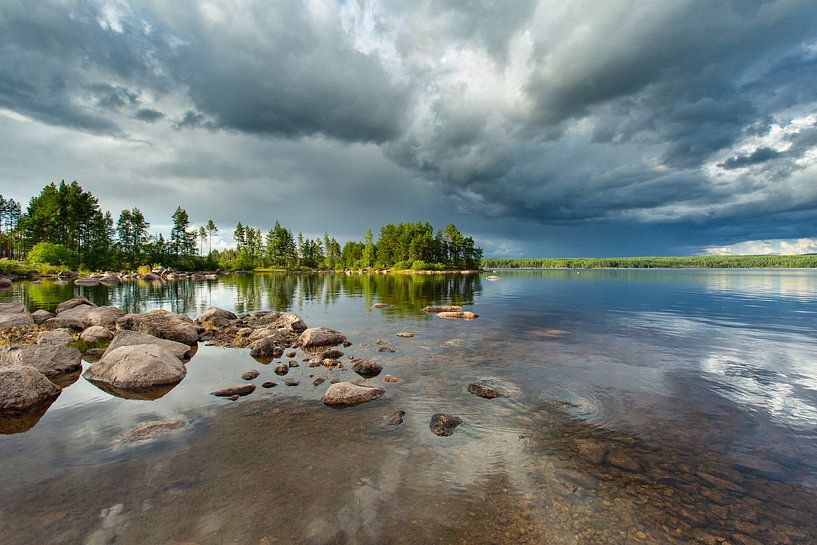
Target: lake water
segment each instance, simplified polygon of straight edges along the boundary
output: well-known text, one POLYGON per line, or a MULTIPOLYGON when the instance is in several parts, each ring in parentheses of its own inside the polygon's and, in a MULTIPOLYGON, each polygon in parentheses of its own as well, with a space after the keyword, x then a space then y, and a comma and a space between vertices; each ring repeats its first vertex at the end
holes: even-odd
MULTIPOLYGON (((31 309, 52 307, 78 293, 134 312, 162 308, 195 316, 212 305, 243 313, 269 309, 297 311, 309 325, 341 329, 353 343, 345 355, 375 359, 401 381, 393 385, 372 379, 387 390, 384 398, 352 409, 332 410, 319 401, 329 382, 314 388, 312 380, 329 372, 302 364, 289 372, 301 385, 286 387, 271 367, 252 360, 247 350, 200 346, 184 381, 155 402, 114 398, 81 378, 67 388, 36 425, 26 432, 0 436, 0 542, 11 544, 378 544, 465 543, 606 544, 653 543, 814 544, 817 534, 817 272, 802 270, 501 271, 498 282, 482 276, 357 276, 281 275, 227 276, 218 281, 89 288, 67 285, 18 283, 0 299, 21 298, 31 309), (217 388, 242 383, 241 372, 253 369, 280 384, 232 402, 208 394, 217 388), (180 418, 186 426, 156 442, 123 443, 123 435, 142 422, 180 418), (474 321, 444 320, 420 310, 428 304, 460 304, 481 315, 474 321), (505 386, 513 395, 488 401, 467 393, 469 382, 491 380, 505 386), (428 430, 433 413, 450 413, 464 420, 451 437, 437 437, 428 430), (397 409, 407 413, 401 426, 383 426, 397 409), (386 339, 395 352, 377 352, 376 339, 386 339), (398 331, 413 331, 415 338, 396 338, 398 331), (375 302, 392 304, 389 309, 372 309, 375 302)), ((357 378, 350 369, 337 375, 346 380, 357 378)))

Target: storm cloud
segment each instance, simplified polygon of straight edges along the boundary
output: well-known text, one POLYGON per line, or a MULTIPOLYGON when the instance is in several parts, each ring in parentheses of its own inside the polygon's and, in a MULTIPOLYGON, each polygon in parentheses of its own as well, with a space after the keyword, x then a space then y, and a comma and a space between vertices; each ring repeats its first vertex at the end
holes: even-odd
MULTIPOLYGON (((0 192, 29 195, 53 178, 78 178, 111 207, 130 206, 127 195, 134 183, 174 197, 195 216, 215 217, 226 226, 242 220, 267 228, 278 218, 306 232, 347 231, 350 238, 370 224, 420 218, 439 224, 452 221, 471 229, 490 254, 675 253, 700 251, 748 240, 817 237, 817 5, 805 0, 760 0, 655 2, 619 0, 605 2, 540 0, 509 3, 478 1, 466 6, 440 0, 410 2, 259 1, 199 2, 192 5, 154 1, 36 1, 0 3, 0 113, 5 112, 0 143, 20 151, 0 153, 0 192), (212 200, 214 190, 236 201, 228 211, 212 200)), ((156 198, 142 207, 159 216, 166 199, 156 198)))

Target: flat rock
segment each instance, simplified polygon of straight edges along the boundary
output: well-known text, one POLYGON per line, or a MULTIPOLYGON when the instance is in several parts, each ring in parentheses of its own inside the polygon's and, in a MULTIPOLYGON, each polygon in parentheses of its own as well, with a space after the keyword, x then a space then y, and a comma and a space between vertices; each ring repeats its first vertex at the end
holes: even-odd
POLYGON ((447 305, 442 306, 427 306, 423 308, 423 311, 430 313, 449 312, 462 312, 463 308, 461 306, 447 305))
POLYGON ((256 386, 253 384, 243 384, 224 388, 211 392, 211 395, 219 397, 245 396, 255 391, 256 386))
POLYGON ((480 316, 472 312, 462 311, 457 311, 455 312, 440 312, 435 315, 441 318, 452 319, 475 320, 480 316))
POLYGON ((211 307, 206 310, 196 318, 195 322, 207 329, 227 327, 232 320, 237 320, 237 315, 230 311, 216 307, 211 307))
POLYGON ((0 366, 0 412, 25 411, 42 404, 50 403, 59 396, 61 389, 33 367, 22 365, 0 366))
POLYGON ((367 378, 371 378, 379 375, 383 368, 381 365, 373 361, 362 359, 358 359, 353 363, 352 369, 361 376, 367 378))
POLYGON ((341 344, 346 340, 346 336, 340 332, 335 330, 323 327, 305 329, 300 337, 300 346, 307 349, 318 348, 326 346, 332 346, 341 344))
POLYGON ((191 346, 198 344, 198 333, 191 319, 185 315, 176 314, 165 310, 155 310, 141 314, 128 314, 120 318, 116 322, 117 329, 136 331, 164 339, 179 342, 191 346))
POLYGON ((96 305, 85 296, 78 296, 71 299, 65 301, 59 304, 54 312, 58 315, 63 312, 71 309, 81 305, 87 305, 91 307, 96 307, 96 305))
POLYGON ((181 381, 186 375, 186 370, 184 365, 174 354, 162 347, 155 344, 143 344, 139 345, 122 346, 106 352, 101 359, 88 367, 83 376, 89 381, 107 384, 114 388, 126 390, 145 390, 168 385, 174 385, 181 381))
POLYGON ((0 329, 30 325, 34 325, 35 322, 32 316, 22 304, 17 302, 7 302, 5 303, 0 303, 0 329))
POLYGON ((412 338, 416 335, 414 333, 403 331, 405 332, 399 332, 395 334, 395 336, 403 338, 412 338))
POLYGON ((113 335, 108 328, 100 325, 94 325, 84 330, 80 335, 80 340, 90 344, 95 344, 109 341, 113 339, 113 335))
POLYGON ((435 435, 442 436, 449 436, 454 433, 454 429, 462 423, 462 419, 456 416, 440 413, 436 413, 431 418, 429 428, 435 435))
POLYGON ((181 429, 185 427, 186 423, 181 420, 167 420, 163 421, 153 421, 142 424, 125 433, 123 437, 123 442, 129 443, 155 440, 167 435, 172 432, 181 429))
POLYGON ((322 377, 319 377, 314 379, 312 384, 316 387, 319 386, 324 383, 326 379, 322 377))
POLYGON ((46 344, 37 344, 33 345, 16 345, 0 347, 0 366, 15 365, 22 365, 32 367, 47 377, 54 377, 79 370, 81 366, 81 353, 76 348, 46 344))
POLYGON ((145 333, 127 330, 122 330, 116 334, 106 350, 105 354, 124 346, 129 346, 149 344, 159 346, 168 351, 180 360, 187 361, 193 354, 193 349, 189 346, 185 344, 169 340, 159 338, 145 333))
POLYGON ((242 373, 241 378, 244 380, 252 380, 258 377, 260 374, 258 370, 249 370, 242 373))
POLYGON ((377 309, 384 309, 391 308, 392 304, 382 303, 376 303, 372 305, 372 308, 377 309))
POLYGON ((33 319, 35 324, 40 325, 44 323, 49 319, 56 315, 44 309, 39 309, 34 312, 31 315, 33 319))
POLYGON ((73 340, 73 335, 72 330, 65 328, 60 328, 58 329, 42 331, 37 337, 36 343, 43 345, 68 346, 73 340))
POLYGON ((338 382, 331 385, 324 394, 322 398, 325 405, 335 408, 342 408, 356 406, 379 398, 383 396, 385 392, 382 388, 366 385, 359 385, 348 382, 338 382))

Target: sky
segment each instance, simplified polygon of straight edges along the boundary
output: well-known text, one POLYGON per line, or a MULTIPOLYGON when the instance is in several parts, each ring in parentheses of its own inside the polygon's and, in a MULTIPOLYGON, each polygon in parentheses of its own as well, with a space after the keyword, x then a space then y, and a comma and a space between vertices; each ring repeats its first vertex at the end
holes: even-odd
POLYGON ((237 221, 267 230, 276 221, 309 237, 329 232, 341 241, 360 239, 367 228, 400 221, 427 221, 440 228, 451 222, 475 238, 488 257, 599 256, 817 252, 817 3, 812 0, 589 0, 445 1, 222 0, 197 2, 74 0, 0 0, 0 194, 27 203, 46 183, 76 180, 116 216, 122 208, 140 207, 156 232, 169 229, 171 212, 182 205, 196 226, 212 218, 222 230, 215 246, 228 247, 237 221))

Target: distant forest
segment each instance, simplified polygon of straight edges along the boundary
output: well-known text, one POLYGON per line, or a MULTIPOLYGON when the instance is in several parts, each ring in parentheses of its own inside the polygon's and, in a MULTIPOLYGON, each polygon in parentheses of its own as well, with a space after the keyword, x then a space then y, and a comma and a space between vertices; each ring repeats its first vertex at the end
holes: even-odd
POLYGON ((763 255, 707 256, 656 257, 592 258, 485 258, 482 262, 483 267, 492 269, 501 268, 555 268, 578 269, 609 268, 810 268, 817 267, 817 255, 763 255))
POLYGON ((329 233, 317 239, 306 238, 300 233, 294 234, 276 221, 274 227, 267 231, 240 223, 234 229, 235 248, 221 251, 212 249, 213 235, 220 231, 212 218, 193 229, 187 211, 178 206, 171 218, 173 227, 168 234, 151 234, 144 214, 137 208, 122 210, 116 221, 110 212, 102 210, 97 199, 75 181, 70 183, 47 184, 23 211, 21 203, 0 196, 0 257, 32 267, 55 266, 87 270, 132 270, 160 265, 185 270, 212 270, 218 268, 227 270, 263 268, 297 270, 361 268, 435 270, 478 268, 482 257, 482 250, 475 246, 473 238, 463 235, 453 224, 435 231, 429 223, 421 222, 383 225, 376 240, 371 229, 366 232, 362 241, 349 241, 342 245, 329 233))

